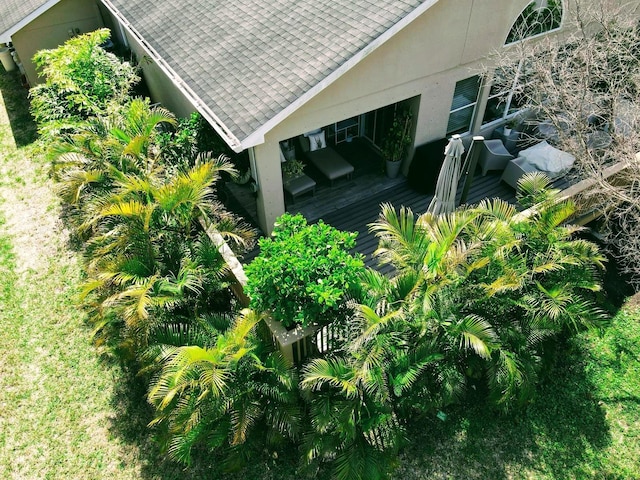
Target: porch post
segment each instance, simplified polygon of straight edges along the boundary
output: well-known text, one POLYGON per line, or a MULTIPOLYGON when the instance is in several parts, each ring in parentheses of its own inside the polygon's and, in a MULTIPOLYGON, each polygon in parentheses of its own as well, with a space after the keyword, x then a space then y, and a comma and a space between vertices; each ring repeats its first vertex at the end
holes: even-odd
POLYGON ((466 203, 469 191, 474 177, 478 159, 480 152, 480 147, 477 145, 484 140, 484 137, 480 136, 474 136, 470 145, 464 164, 466 166, 466 170, 462 172, 465 178, 459 205, 463 205, 466 203))
POLYGON ((250 149, 249 151, 252 169, 257 186, 257 210, 259 225, 265 234, 270 235, 272 231, 276 219, 285 212, 284 197, 278 141, 269 143, 264 143, 250 149))
POLYGON ((407 157, 403 163, 402 169, 402 173, 405 177, 408 176, 411 162, 412 161, 416 146, 416 133, 418 128, 419 120, 420 108, 420 104, 422 96, 419 95, 408 100, 410 109, 412 113, 412 121, 411 138, 413 139, 412 143, 407 152, 407 157))
POLYGON ((471 134, 476 135, 480 132, 490 93, 493 77, 489 75, 482 78, 482 79, 473 120, 471 127, 471 134))

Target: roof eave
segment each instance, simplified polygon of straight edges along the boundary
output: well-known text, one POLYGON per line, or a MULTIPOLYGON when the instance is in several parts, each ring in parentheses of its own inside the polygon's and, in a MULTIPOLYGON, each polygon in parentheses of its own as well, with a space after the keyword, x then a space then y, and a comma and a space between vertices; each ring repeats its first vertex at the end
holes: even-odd
POLYGON ((46 11, 61 1, 62 0, 49 0, 43 5, 35 10, 25 17, 19 22, 0 34, 0 43, 7 43, 12 41, 11 36, 21 29, 29 23, 41 15, 46 11))
POLYGON ((100 0, 104 5, 116 18, 127 32, 135 38, 146 52, 155 62, 171 81, 185 96, 192 104, 197 111, 211 124, 214 129, 230 147, 234 152, 238 153, 244 150, 243 145, 224 123, 220 119, 206 104, 180 77, 161 56, 142 36, 109 0, 100 0))
POLYGON ((287 107, 281 111, 248 136, 241 142, 243 149, 249 148, 264 143, 264 138, 267 133, 310 100, 327 88, 342 76, 354 67, 370 54, 394 36, 400 31, 438 2, 440 0, 427 0, 406 16, 358 52, 342 65, 297 99, 287 107))

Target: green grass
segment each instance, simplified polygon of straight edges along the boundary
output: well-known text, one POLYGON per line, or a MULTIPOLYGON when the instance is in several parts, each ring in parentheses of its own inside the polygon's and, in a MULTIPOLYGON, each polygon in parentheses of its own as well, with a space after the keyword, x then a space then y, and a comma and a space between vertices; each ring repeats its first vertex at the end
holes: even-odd
POLYGON ((525 410, 502 416, 479 403, 450 410, 445 423, 434 418, 421 422, 412 433, 413 444, 404 452, 402 465, 394 477, 408 480, 427 478, 528 478, 543 479, 568 478, 583 479, 587 478, 632 479, 640 477, 640 311, 624 308, 613 318, 610 328, 601 336, 596 332, 586 332, 570 340, 559 350, 557 364, 541 384, 536 399, 525 410))
MULTIPOLYGON (((244 472, 237 475, 222 475, 214 458, 204 455, 189 469, 162 460, 146 426, 152 415, 144 399, 144 389, 138 379, 93 346, 83 313, 76 307, 75 298, 82 277, 75 255, 67 249, 66 239, 57 221, 58 207, 40 161, 26 158, 33 153, 25 138, 18 150, 13 142, 15 128, 33 132, 24 113, 26 96, 16 85, 16 78, 0 74, 0 89, 4 98, 12 97, 13 116, 0 122, 0 353, 0 478, 20 479, 200 479, 296 479, 296 451, 288 452, 286 458, 259 458, 244 472)), ((618 312, 603 336, 593 332, 584 333, 563 345, 554 368, 541 385, 536 400, 523 411, 502 416, 479 403, 447 410, 446 422, 433 417, 420 420, 410 427, 411 445, 405 449, 393 478, 401 480, 452 478, 462 479, 551 478, 640 479, 640 312, 628 307, 618 312)))

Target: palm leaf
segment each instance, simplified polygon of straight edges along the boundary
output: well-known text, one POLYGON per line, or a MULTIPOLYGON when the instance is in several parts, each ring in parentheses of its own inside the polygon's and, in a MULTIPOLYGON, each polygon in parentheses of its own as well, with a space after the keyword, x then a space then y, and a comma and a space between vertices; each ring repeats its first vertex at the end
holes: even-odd
POLYGON ((467 315, 453 327, 452 332, 460 336, 460 346, 464 349, 468 349, 472 350, 483 359, 489 359, 491 355, 491 351, 497 346, 498 337, 492 325, 484 319, 476 315, 467 315))
POLYGON ((337 358, 333 359, 315 359, 311 361, 304 367, 302 377, 301 388, 314 391, 321 390, 323 386, 329 385, 338 389, 347 398, 356 398, 358 390, 357 378, 353 369, 342 359, 337 358))

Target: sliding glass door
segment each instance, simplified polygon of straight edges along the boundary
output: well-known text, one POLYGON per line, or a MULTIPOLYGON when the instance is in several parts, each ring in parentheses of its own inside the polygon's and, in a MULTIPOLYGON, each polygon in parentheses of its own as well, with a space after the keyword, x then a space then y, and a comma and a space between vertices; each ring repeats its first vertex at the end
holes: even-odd
POLYGON ((361 135, 370 140, 375 145, 380 148, 385 137, 390 128, 393 121, 394 114, 397 108, 401 107, 401 103, 395 103, 364 114, 361 117, 361 135))

